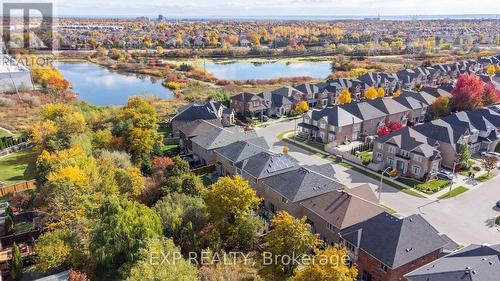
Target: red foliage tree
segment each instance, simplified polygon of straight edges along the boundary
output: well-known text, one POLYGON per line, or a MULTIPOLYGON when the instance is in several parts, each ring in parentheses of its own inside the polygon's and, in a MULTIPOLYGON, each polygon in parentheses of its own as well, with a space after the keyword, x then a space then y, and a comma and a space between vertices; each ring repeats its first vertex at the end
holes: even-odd
POLYGON ((388 128, 384 126, 385 127, 383 127, 379 129, 378 128, 377 135, 380 137, 384 136, 390 133, 389 129, 388 128))
POLYGON ((402 128, 404 126, 399 122, 395 121, 392 121, 387 123, 387 128, 388 128, 390 132, 396 131, 402 128))
POLYGON ((152 178, 159 182, 163 180, 164 178, 164 172, 166 167, 173 164, 173 162, 172 158, 166 157, 161 157, 155 156, 152 160, 152 178))
POLYGON ((478 108, 482 106, 483 98, 483 94, 484 84, 477 76, 473 75, 460 75, 454 88, 452 92, 452 96, 451 100, 454 110, 472 110, 478 108))
POLYGON ((12 195, 12 204, 15 208, 20 209, 28 209, 31 205, 33 197, 28 193, 26 192, 17 192, 12 195))
POLYGON ((483 105, 489 105, 497 103, 500 101, 500 91, 496 89, 492 82, 488 82, 484 87, 483 100, 483 105))

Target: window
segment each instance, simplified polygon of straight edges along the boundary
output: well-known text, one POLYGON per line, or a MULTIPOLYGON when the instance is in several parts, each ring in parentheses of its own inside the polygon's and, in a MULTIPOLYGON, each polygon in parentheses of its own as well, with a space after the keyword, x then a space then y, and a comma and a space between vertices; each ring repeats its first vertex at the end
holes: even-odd
POLYGON ((324 122, 320 122, 320 127, 321 129, 325 129, 326 126, 324 122))
POLYGON ((383 144, 381 143, 377 143, 377 148, 382 150, 383 148, 383 144))
POLYGON ((414 160, 418 162, 421 162, 422 160, 422 156, 420 155, 416 155, 415 153, 414 158, 414 160))
POLYGON ((394 153, 392 154, 396 153, 396 147, 392 146, 388 146, 390 147, 388 149, 389 153, 394 153))
POLYGON ((400 154, 405 157, 409 157, 409 152, 405 150, 400 150, 400 154))
POLYGON ((335 130, 335 126, 331 125, 330 126, 330 131, 334 132, 335 130))
POLYGON ((431 173, 437 173, 439 169, 439 162, 433 162, 432 164, 431 173))
POLYGON ((361 280, 366 281, 372 281, 372 277, 370 273, 364 270, 362 275, 361 280))
POLYGON ((354 253, 355 252, 355 248, 354 245, 353 245, 347 241, 345 241, 345 247, 350 251, 354 253))
POLYGON ((413 165, 412 168, 412 173, 415 175, 419 175, 420 173, 420 167, 415 165, 413 165))
POLYGON ((333 224, 329 223, 327 223, 327 227, 330 231, 334 231, 334 227, 333 224))
POLYGON ((387 272, 388 270, 388 268, 385 264, 381 263, 380 264, 380 268, 383 272, 387 272))
POLYGON ((288 203, 288 199, 282 196, 281 198, 281 202, 285 204, 286 204, 288 203))
POLYGON ((393 158, 388 157, 387 159, 387 163, 389 167, 390 166, 393 167, 394 165, 394 163, 393 158))
POLYGON ((377 153, 376 155, 376 159, 380 161, 382 158, 382 154, 381 153, 377 153))

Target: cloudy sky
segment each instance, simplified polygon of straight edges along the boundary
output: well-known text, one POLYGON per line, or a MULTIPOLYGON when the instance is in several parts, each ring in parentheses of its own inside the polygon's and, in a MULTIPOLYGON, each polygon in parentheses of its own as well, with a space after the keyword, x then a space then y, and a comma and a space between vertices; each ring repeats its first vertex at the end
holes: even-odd
POLYGON ((383 16, 408 15, 496 14, 500 18, 500 0, 483 0, 479 1, 469 0, 147 0, 143 1, 131 0, 54 0, 57 15, 104 16, 138 16, 142 15, 151 17, 161 14, 167 17, 200 17, 205 16, 210 17, 219 16, 223 17, 280 16, 370 16, 379 15, 383 16))

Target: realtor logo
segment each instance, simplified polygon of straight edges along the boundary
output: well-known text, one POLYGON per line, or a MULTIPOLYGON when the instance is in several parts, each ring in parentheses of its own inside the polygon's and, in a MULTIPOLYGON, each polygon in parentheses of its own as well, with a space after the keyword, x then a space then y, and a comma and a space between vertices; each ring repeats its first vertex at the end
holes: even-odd
POLYGON ((2 36, 4 47, 8 49, 41 50, 51 51, 53 43, 53 3, 28 3, 4 2, 2 5, 2 13, 3 17, 2 21, 2 36))

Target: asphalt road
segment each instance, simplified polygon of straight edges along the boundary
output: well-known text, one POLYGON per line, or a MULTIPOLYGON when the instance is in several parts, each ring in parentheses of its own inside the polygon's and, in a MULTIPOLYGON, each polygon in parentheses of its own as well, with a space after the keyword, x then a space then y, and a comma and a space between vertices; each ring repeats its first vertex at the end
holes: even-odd
MULTIPOLYGON (((387 185, 383 186, 381 194, 381 203, 397 211, 400 216, 407 216, 413 214, 420 214, 430 222, 438 231, 447 235, 461 245, 490 243, 491 244, 500 243, 500 233, 494 226, 493 217, 500 215, 500 211, 494 207, 496 201, 500 200, 500 175, 484 184, 457 197, 451 199, 439 200, 428 198, 419 198, 409 195, 387 185)), ((256 128, 257 134, 264 137, 273 151, 281 152, 284 145, 289 146, 289 154, 295 158, 303 165, 320 165, 330 162, 307 151, 287 143, 277 140, 277 134, 294 129, 294 121, 287 121, 269 125, 265 128, 256 128)), ((378 194, 380 182, 362 174, 337 164, 333 164, 334 172, 331 176, 337 179, 342 183, 351 188, 368 182, 373 190, 378 194)))

